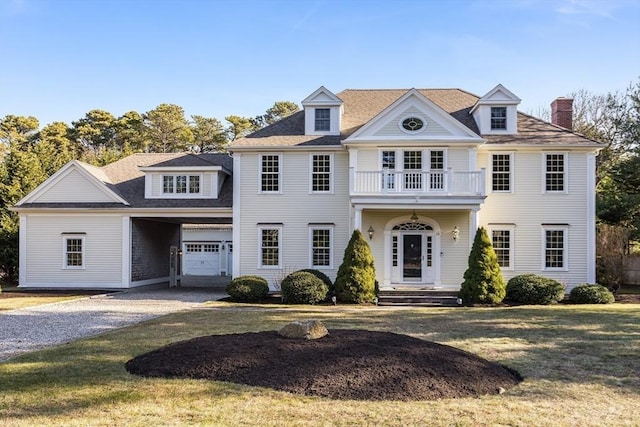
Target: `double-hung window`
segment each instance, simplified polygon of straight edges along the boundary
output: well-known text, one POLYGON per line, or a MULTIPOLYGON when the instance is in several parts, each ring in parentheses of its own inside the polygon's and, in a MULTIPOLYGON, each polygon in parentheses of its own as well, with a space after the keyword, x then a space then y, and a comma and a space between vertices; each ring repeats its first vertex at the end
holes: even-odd
POLYGON ((514 226, 501 227, 491 228, 491 238, 493 247, 497 257, 499 266, 504 269, 514 269, 513 263, 514 259, 513 255, 514 235, 514 226))
POLYGON ((85 236, 78 234, 63 234, 63 269, 85 269, 85 236))
POLYGON ((313 154, 310 159, 311 163, 311 193, 330 193, 332 190, 332 154, 313 154))
POLYGON ((315 108, 315 131, 319 132, 330 131, 330 108, 315 108))
POLYGON ((491 155, 492 186, 492 192, 512 192, 512 154, 508 153, 497 153, 491 155))
POLYGON ((276 227, 267 226, 259 228, 260 250, 260 257, 259 261, 260 267, 279 267, 281 258, 281 227, 276 227))
POLYGON ((567 191, 566 178, 567 167, 566 166, 566 153, 544 153, 545 171, 545 192, 561 193, 567 191))
POLYGON ((332 227, 326 227, 314 226, 310 228, 310 240, 311 246, 310 250, 311 266, 313 268, 332 268, 332 237, 333 231, 332 227))
POLYGON ((544 269, 551 270, 567 270, 568 266, 567 249, 568 227, 560 225, 554 225, 550 226, 543 226, 544 258, 544 269))
POLYGON ((270 154, 268 155, 261 155, 260 160, 260 192, 265 193, 279 193, 281 184, 281 155, 277 154, 270 154))
POLYGON ((506 107, 491 107, 491 130, 507 130, 507 111, 506 107))
POLYGON ((200 194, 200 175, 164 175, 162 178, 162 188, 163 194, 200 194))

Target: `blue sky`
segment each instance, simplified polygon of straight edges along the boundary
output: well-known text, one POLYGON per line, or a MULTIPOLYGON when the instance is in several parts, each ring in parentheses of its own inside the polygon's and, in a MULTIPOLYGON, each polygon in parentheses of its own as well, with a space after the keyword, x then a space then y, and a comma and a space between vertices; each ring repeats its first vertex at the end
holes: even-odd
POLYGON ((425 0, 421 1, 327 0, 241 1, 217 0, 0 0, 0 118, 8 114, 36 116, 42 125, 56 121, 73 122, 92 109, 104 109, 117 116, 131 110, 143 113, 164 102, 183 106, 187 115, 197 114, 222 120, 228 115, 254 116, 262 113, 277 101, 300 101, 322 85, 336 93, 347 88, 434 88, 457 87, 482 96, 500 82, 523 100, 519 110, 535 114, 557 97, 584 89, 596 94, 622 90, 640 77, 640 0, 425 0))

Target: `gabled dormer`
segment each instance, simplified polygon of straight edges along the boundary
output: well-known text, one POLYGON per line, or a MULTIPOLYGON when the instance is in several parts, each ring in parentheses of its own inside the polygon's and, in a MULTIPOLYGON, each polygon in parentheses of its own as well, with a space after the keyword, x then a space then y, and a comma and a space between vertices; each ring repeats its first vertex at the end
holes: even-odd
POLYGON ((211 165, 187 166, 174 166, 165 164, 161 166, 148 166, 139 168, 145 175, 145 199, 214 199, 218 198, 222 186, 231 173, 222 166, 211 165))
POLYGON ((502 85, 499 84, 476 102, 471 112, 482 135, 505 135, 517 133, 517 107, 521 100, 502 85))
POLYGON ((330 91, 322 86, 302 101, 305 114, 305 135, 340 135, 343 101, 330 91))

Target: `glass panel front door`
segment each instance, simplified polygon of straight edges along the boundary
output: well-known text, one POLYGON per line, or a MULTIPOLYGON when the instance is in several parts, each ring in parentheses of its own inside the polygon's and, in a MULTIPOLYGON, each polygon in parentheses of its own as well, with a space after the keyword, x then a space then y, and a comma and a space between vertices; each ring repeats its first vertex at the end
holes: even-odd
POLYGON ((411 281, 422 282, 422 235, 418 234, 403 234, 403 277, 404 281, 411 281))

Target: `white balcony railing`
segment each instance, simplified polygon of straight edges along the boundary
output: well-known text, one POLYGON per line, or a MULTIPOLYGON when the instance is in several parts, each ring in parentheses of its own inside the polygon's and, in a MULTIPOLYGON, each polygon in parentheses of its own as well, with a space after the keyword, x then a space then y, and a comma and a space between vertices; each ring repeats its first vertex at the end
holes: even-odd
POLYGON ((359 171, 351 170, 350 189, 352 195, 367 194, 405 194, 450 195, 485 195, 485 168, 478 171, 454 171, 450 169, 443 171, 391 171, 387 170, 377 171, 359 171))

